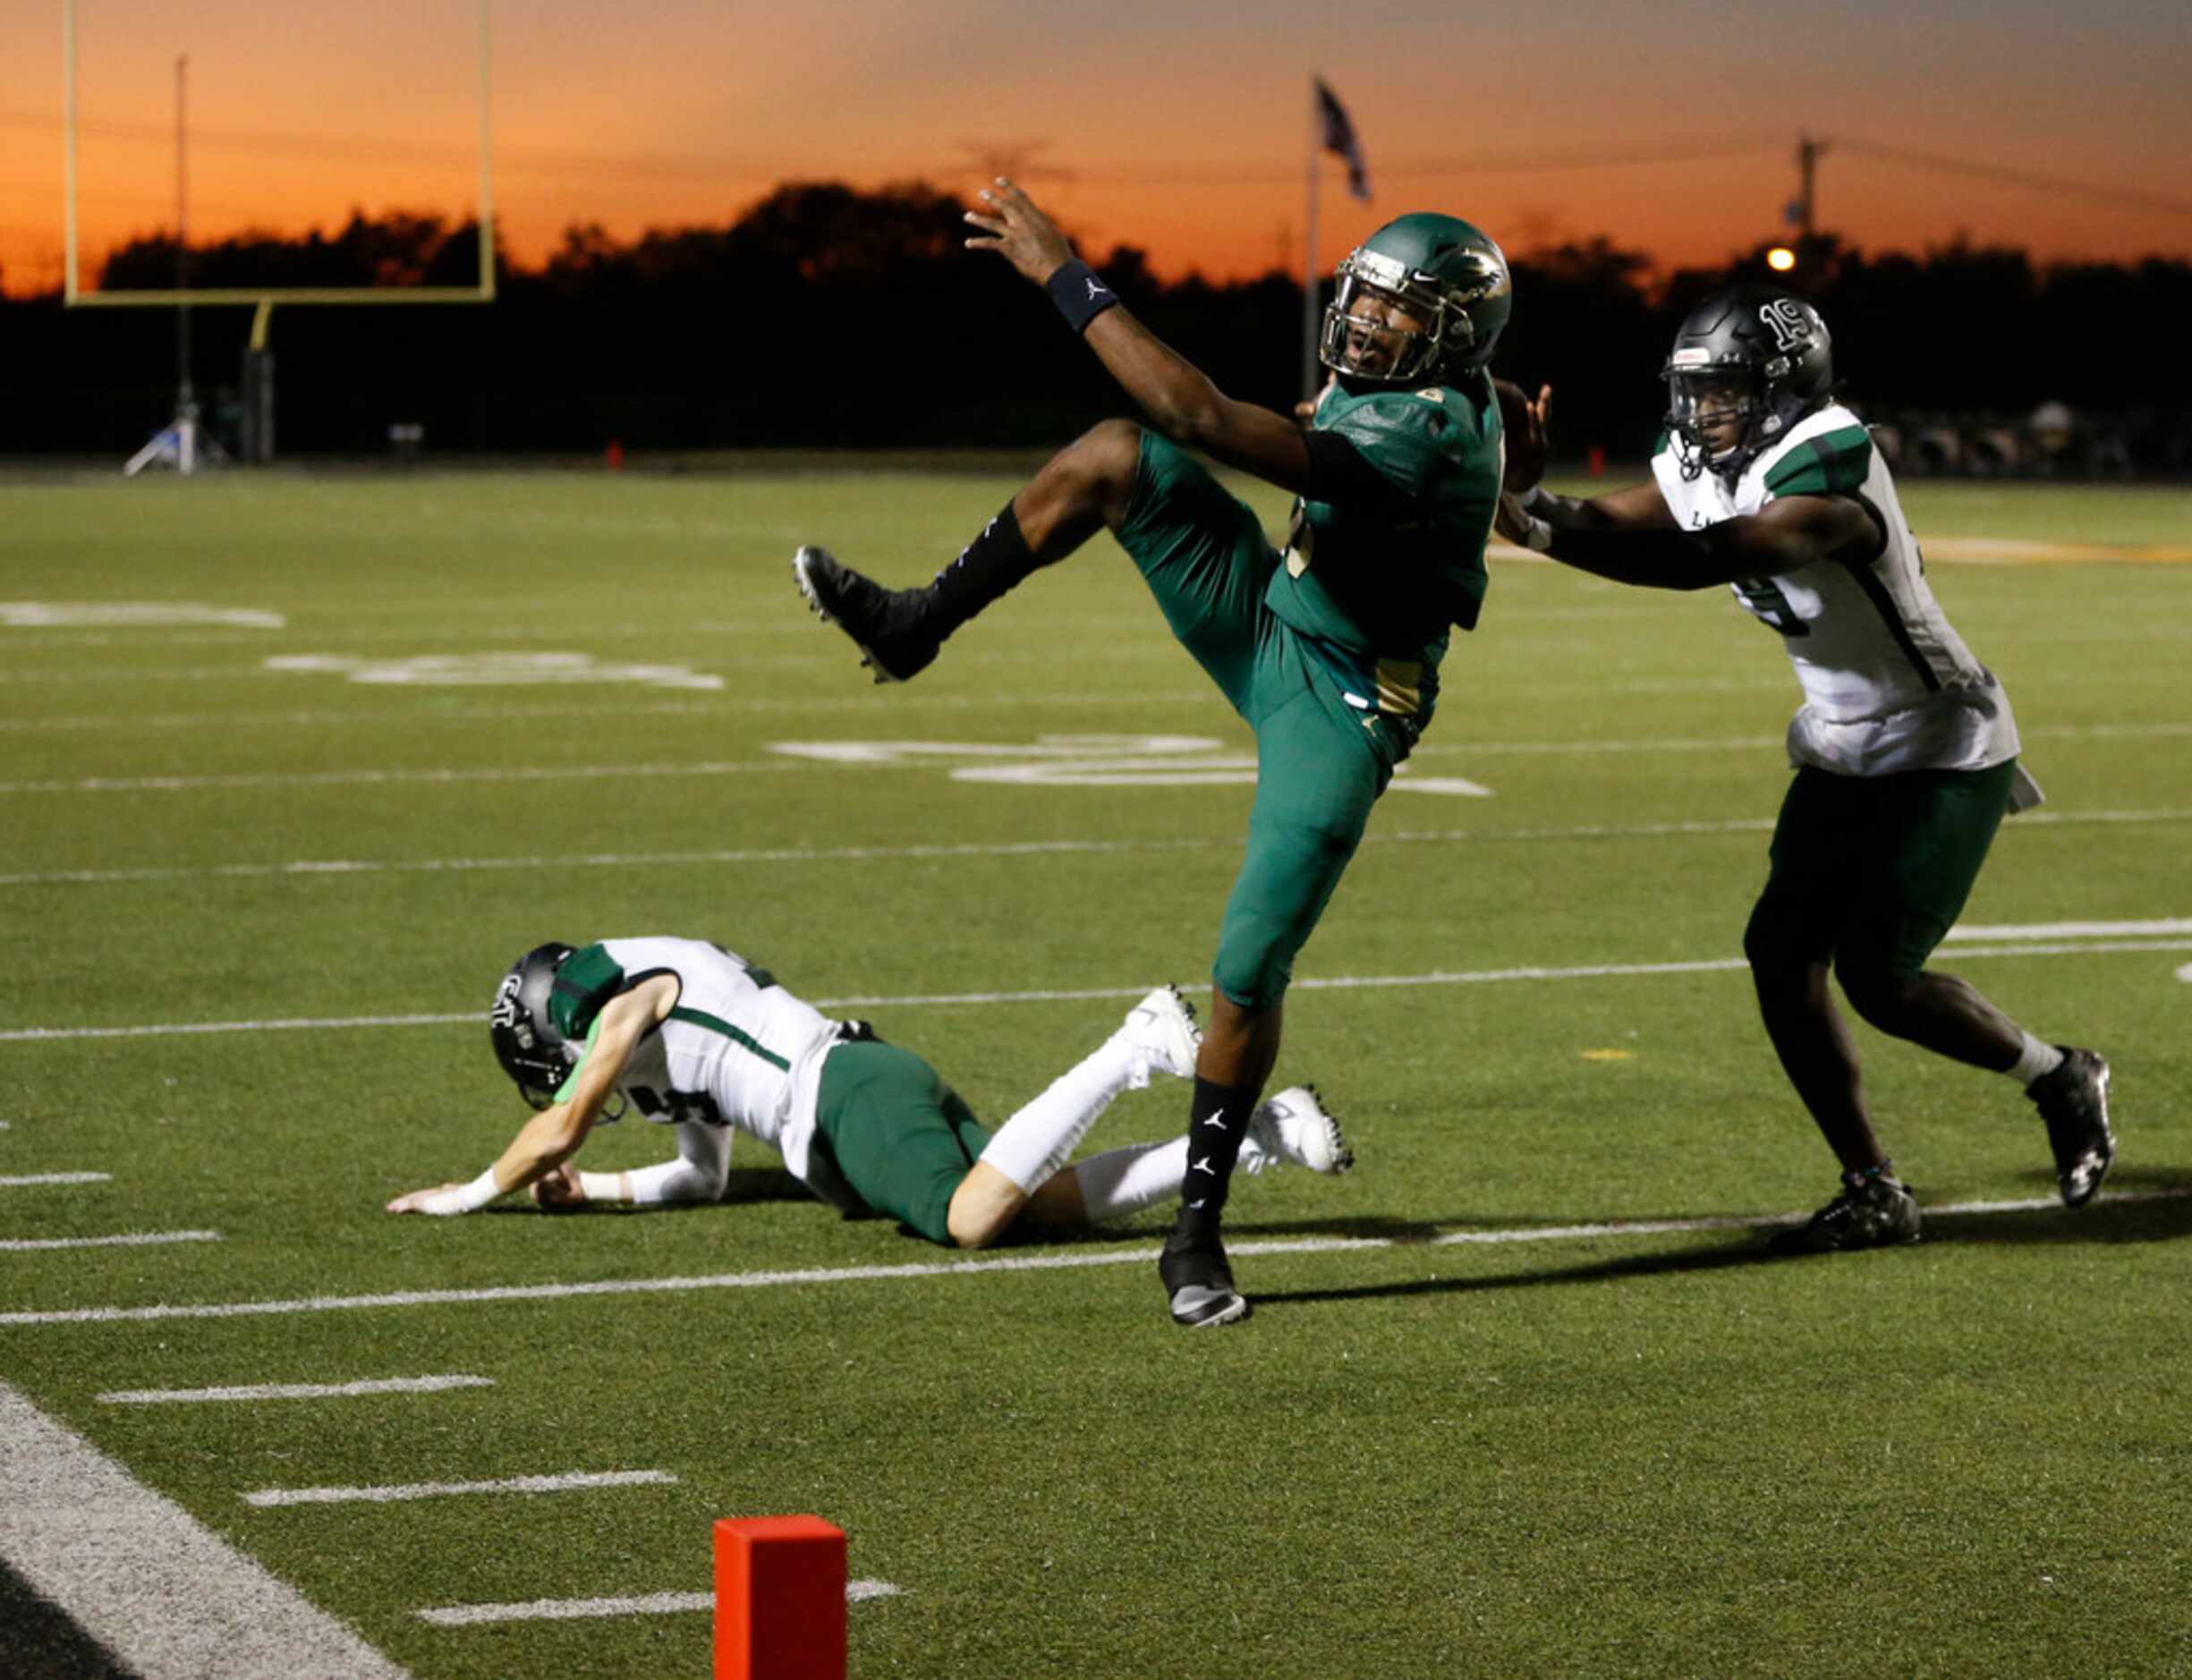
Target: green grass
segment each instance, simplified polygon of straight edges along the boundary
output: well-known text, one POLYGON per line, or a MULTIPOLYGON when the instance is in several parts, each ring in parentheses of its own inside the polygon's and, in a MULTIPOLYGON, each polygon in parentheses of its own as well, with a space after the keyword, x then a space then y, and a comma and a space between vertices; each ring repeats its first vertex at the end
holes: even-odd
MULTIPOLYGON (((850 1613, 856 1676, 2022 1675, 2188 1673, 2192 1406, 2185 1389, 2192 1195, 2192 1155, 2183 939, 1945 962, 2040 1032, 2101 1046, 2115 1063, 2124 1164, 2092 1209, 1936 1215, 1915 1250, 1760 1265, 1754 1232, 1712 1230, 1425 1246, 1439 1235, 1792 1211, 1825 1200, 1832 1165, 1780 1079, 1738 971, 1297 990, 1279 1080, 1317 1080, 1358 1146, 1351 1177, 1273 1173, 1236 1191, 1237 1241, 1386 1235, 1394 1246, 1244 1258, 1255 1318, 1211 1336, 1173 1330, 1145 1254, 1162 1220, 1023 1255, 1129 1256, 1090 1268, 209 1320, 0 1327, 0 1375, 423 1676, 702 1673, 705 1615, 435 1630, 412 1615, 428 1605, 704 1590, 713 1518, 813 1510, 848 1530, 853 1573, 906 1590, 850 1613), (667 1468, 677 1485, 531 1498, 257 1510, 249 1489, 667 1468), (277 1405, 103 1406, 102 1391, 448 1372, 490 1376, 493 1388, 277 1405)), ((0 628, 0 793, 7 824, 0 1030, 476 1013, 515 955, 543 938, 680 931, 724 939, 815 999, 1201 985, 1251 794, 1245 786, 1045 787, 952 780, 953 758, 854 768, 772 754, 769 742, 1177 734, 1249 744, 1107 543, 1013 594, 911 687, 877 692, 790 589, 792 545, 819 539, 894 582, 927 576, 1011 493, 1006 478, 852 471, 728 479, 437 474, 0 487, 12 600, 190 600, 283 613, 286 628, 0 628), (690 666, 723 689, 395 687, 266 668, 273 654, 391 658, 536 651, 690 666), (921 857, 908 847, 1096 842, 1112 850, 921 857)), ((939 1261, 940 1252, 789 1194, 767 1150, 740 1145, 732 1205, 653 1217, 387 1218, 387 1196, 482 1167, 523 1116, 474 1023, 0 1042, 0 1175, 98 1167, 110 1184, 0 1192, 0 1238, 211 1227, 219 1244, 0 1254, 0 1310, 225 1301, 939 1261)), ((1483 629, 1457 641, 1416 776, 1472 776, 1493 799, 1394 791, 1298 972, 1304 980, 1706 961, 1734 956, 1786 773, 1779 744, 1796 690, 1777 645, 1721 598, 1625 592, 1543 564, 1499 561, 1483 629)), ((2010 691, 2049 808, 2006 827, 1966 917, 1981 925, 2186 918, 2192 568, 2081 564, 1934 568, 1943 606, 2010 691)), ((1930 1204, 2049 1197, 2045 1140, 2013 1087, 1858 1031, 1876 1113, 1901 1167, 1930 1204)), ((1109 1030, 1120 1004, 1063 1000, 862 1009, 1000 1117, 1109 1030)), ((2164 547, 2192 542, 2185 492, 1914 487, 1921 533, 2164 547)), ((1122 1099, 1090 1146, 1174 1133, 1178 1088, 1122 1099)), ((596 1167, 657 1159, 667 1135, 627 1123, 588 1144, 596 1167)))

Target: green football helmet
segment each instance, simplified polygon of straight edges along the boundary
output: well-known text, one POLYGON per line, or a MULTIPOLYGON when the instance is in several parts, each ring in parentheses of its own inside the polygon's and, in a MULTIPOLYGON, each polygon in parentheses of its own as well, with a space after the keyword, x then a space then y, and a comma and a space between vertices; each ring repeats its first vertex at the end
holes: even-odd
POLYGON ((1323 316, 1320 360, 1350 385, 1366 387, 1403 387, 1432 384, 1484 366, 1512 310, 1512 283, 1506 258, 1496 242, 1466 220, 1419 211, 1387 223, 1337 267, 1337 293, 1323 316), (1396 327, 1357 312, 1367 300, 1379 297, 1398 303, 1424 325, 1420 331, 1396 327))

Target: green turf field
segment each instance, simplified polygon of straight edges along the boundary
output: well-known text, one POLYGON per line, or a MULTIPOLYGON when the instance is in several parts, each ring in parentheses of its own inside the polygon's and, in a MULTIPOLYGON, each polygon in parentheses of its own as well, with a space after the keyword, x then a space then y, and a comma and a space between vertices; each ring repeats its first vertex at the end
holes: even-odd
MULTIPOLYGON (((2098 546, 2122 563, 1935 565, 1942 605, 2009 689, 2048 806, 2009 823, 1943 962, 2041 1032, 2111 1056, 2123 1158, 2097 1204, 2057 1209, 2043 1133, 2014 1087, 1858 1031, 1884 1137, 1933 1213, 1919 1247, 1816 1261, 1761 1262, 1753 1220, 1812 1209, 1834 1190, 1831 1161, 1782 1082, 1734 960, 1786 772, 1780 739, 1797 692, 1778 644, 1725 597, 1625 592, 1547 564, 1499 558, 1483 627, 1449 656, 1440 714, 1300 964, 1279 1082, 1318 1082, 1359 1152, 1354 1175, 1243 1179, 1231 1204, 1248 1324, 1200 1336, 1170 1326, 1151 1264, 1161 1210, 1100 1240, 1008 1248, 992 1269, 809 1202, 755 1145, 735 1152, 733 1205, 671 1213, 392 1219, 387 1197, 486 1167, 523 1117, 479 1018, 506 964, 540 939, 665 932, 713 937, 932 1059, 986 1117, 1000 1118, 1106 1034, 1134 995, 1169 978, 1199 993, 1245 820, 1247 740, 1107 542, 1007 598, 913 685, 879 691, 791 588, 792 547, 817 539, 893 582, 926 578, 1011 492, 1008 479, 855 470, 708 479, 538 473, 0 484, 8 602, 197 604, 263 620, 121 624, 0 607, 0 898, 13 945, 1 985, 0 1377, 420 1676, 701 1675, 709 1618, 699 1611, 438 1626, 421 1609, 706 1591, 714 1518, 814 1511, 848 1531, 852 1575, 900 1589, 849 1609, 856 1676, 2148 1676, 2190 1672, 2192 1257, 2192 493, 1914 486, 1920 539, 2098 546), (609 1489, 263 1506, 245 1493, 643 1470, 675 1478, 609 1489), (128 1405, 106 1393, 456 1375, 493 1385, 336 1398, 128 1405), (703 1279, 713 1286, 419 1303, 412 1291, 703 1279), (317 1300, 321 1311, 54 1320, 69 1311, 317 1300), (56 1250, 23 1243, 184 1231, 220 1240, 56 1250), (780 749, 870 742, 862 759, 780 749)), ((1181 1086, 1123 1099, 1089 1147, 1172 1135, 1185 1116, 1181 1086)), ((589 1143, 595 1168, 659 1159, 668 1134, 628 1122, 589 1143)))

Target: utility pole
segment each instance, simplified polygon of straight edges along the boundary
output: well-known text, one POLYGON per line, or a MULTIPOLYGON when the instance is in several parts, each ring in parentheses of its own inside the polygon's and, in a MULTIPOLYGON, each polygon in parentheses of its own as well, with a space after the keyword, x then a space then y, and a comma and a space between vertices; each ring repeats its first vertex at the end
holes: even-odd
POLYGON ((175 268, 177 365, 177 394, 174 418, 125 463, 123 472, 129 477, 154 464, 170 465, 183 476, 195 472, 202 454, 213 459, 224 458, 210 439, 200 437, 198 407, 191 378, 191 308, 188 294, 187 55, 178 55, 175 64, 175 268))
POLYGON ((1797 199, 1789 206, 1789 219, 1797 226, 1800 242, 1808 249, 1816 238, 1815 179, 1817 161, 1828 149, 1828 142, 1800 133, 1796 150, 1799 181, 1797 199))
MULTIPOLYGON (((179 293, 188 287, 187 177, 187 55, 178 55, 175 64, 175 120, 176 204, 175 285, 179 293)), ((195 421, 197 411, 191 373, 191 313, 187 299, 177 305, 178 382, 177 420, 195 421)))

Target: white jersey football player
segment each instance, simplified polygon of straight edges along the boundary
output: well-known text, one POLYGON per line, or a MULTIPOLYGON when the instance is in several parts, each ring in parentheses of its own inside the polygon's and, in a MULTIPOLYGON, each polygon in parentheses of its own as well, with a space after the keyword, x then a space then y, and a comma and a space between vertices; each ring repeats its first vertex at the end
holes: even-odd
MULTIPOLYGON (((1195 1172, 1187 1139, 1113 1150, 1069 1166, 1066 1159, 1111 1100, 1159 1073, 1191 1078, 1200 1038, 1191 1008, 1170 986, 1157 988, 1134 1006, 1107 1040, 991 1133, 920 1056, 879 1039, 862 1024, 832 1020, 785 988, 769 971, 705 940, 645 938, 535 947, 503 977, 489 1014, 494 1051, 535 1114, 489 1170, 472 1181, 414 1192, 388 1202, 391 1213, 461 1214, 528 1187, 547 1208, 599 1202, 652 1204, 717 1201, 726 1187, 731 1135, 740 1132, 777 1150, 790 1173, 819 1198, 854 1216, 889 1215, 937 1243, 975 1248, 994 1241, 1024 1215, 1047 1226, 1102 1222, 1182 1194, 1195 1172), (629 1110, 677 1129, 677 1158, 631 1172, 577 1172, 570 1160, 592 1128, 629 1110)), ((1337 1122, 1305 1086, 1279 1093, 1257 1111, 1243 1162, 1251 1173, 1284 1162, 1333 1175, 1354 1160, 1337 1122)))
MULTIPOLYGON (((1842 1192, 1806 1223, 1775 1235, 1781 1252, 1830 1252, 1916 1240, 1920 1215, 1873 1132, 1851 1039, 1828 989, 1831 972, 1857 1014, 1879 1030, 2020 1082, 2045 1121, 2065 1205, 2089 1201, 2114 1160, 2106 1063, 2091 1050, 2049 1044, 2026 1031, 1967 983, 1924 966, 1962 909, 2001 817, 2040 802, 2039 790, 2019 764, 2017 726, 2002 685, 1973 655, 1938 607, 1888 470, 1858 417, 1833 401, 1830 335, 1810 304, 1778 289, 1746 285, 1716 294, 1686 318, 1663 371, 1670 396, 1667 432, 1652 462, 1653 481, 1582 501, 1533 489, 1502 498, 1500 534, 1556 560, 1620 582, 1686 590, 1726 584, 1750 614, 1780 636, 1805 696, 1787 735, 1794 775, 1771 844, 1770 875, 1744 939, 1764 1022, 1784 1067, 1842 1167, 1842 1192)), ((1526 430, 1542 449, 1550 390, 1531 404, 1526 430)))

